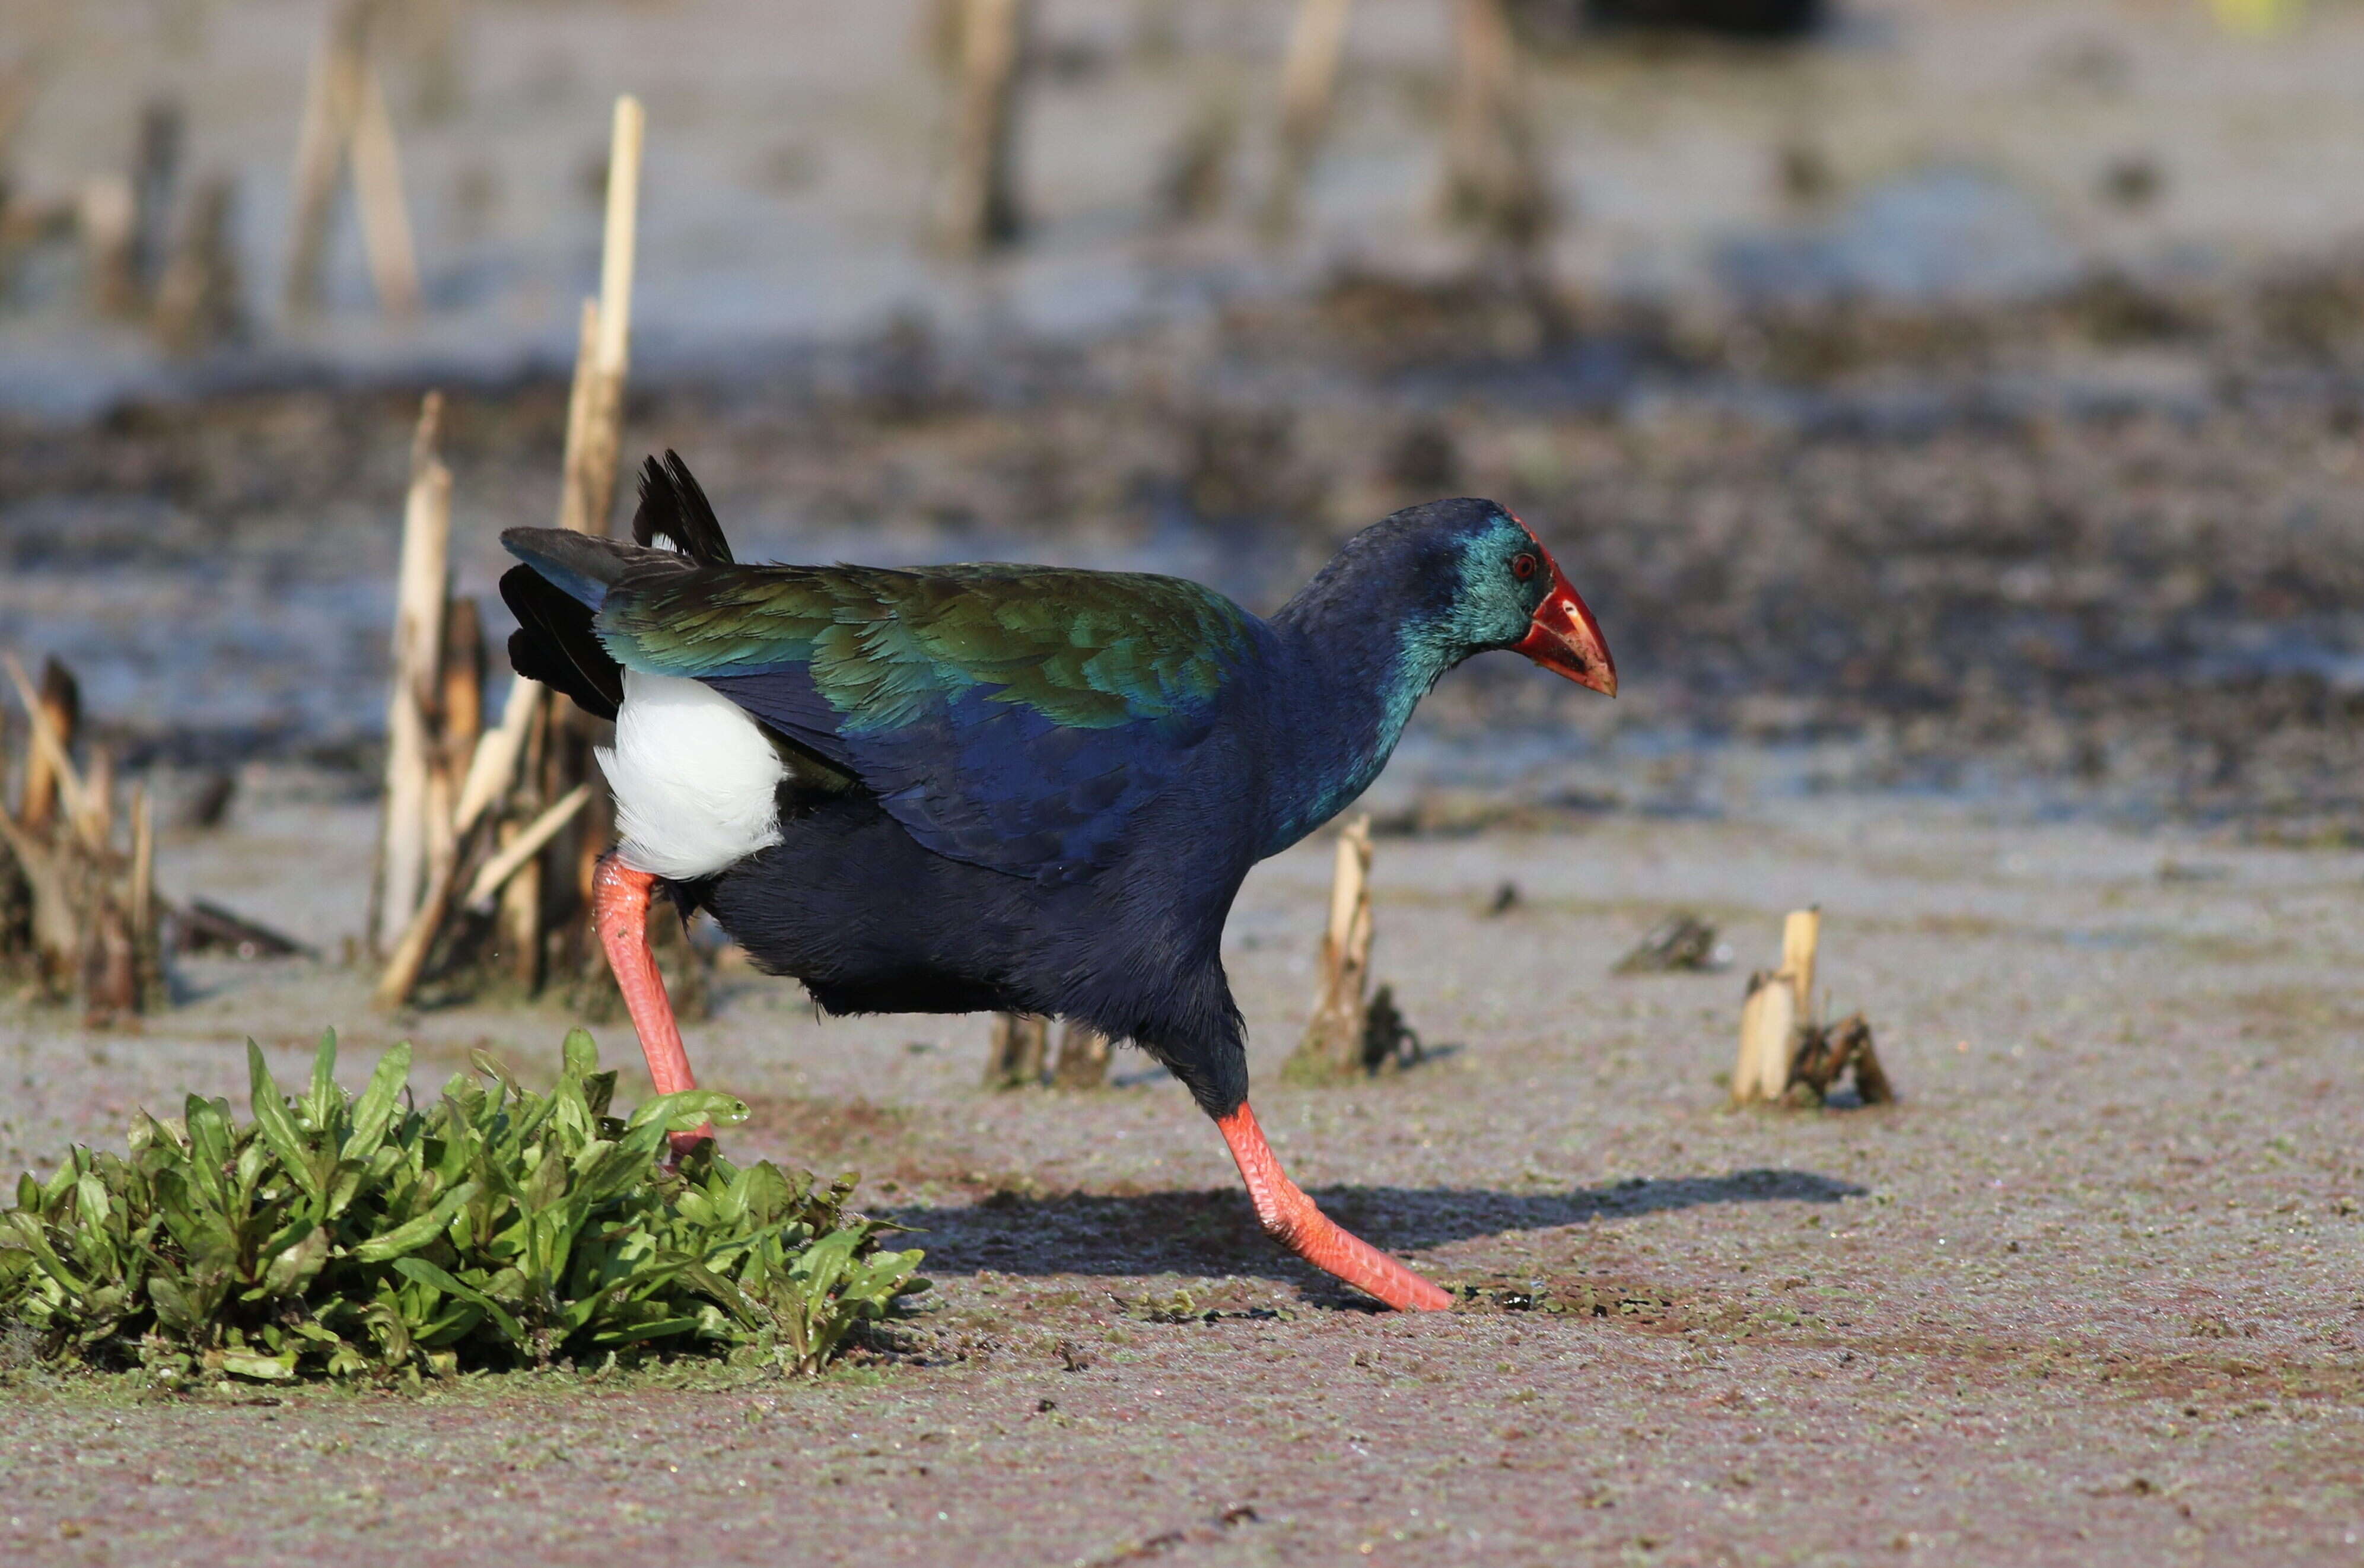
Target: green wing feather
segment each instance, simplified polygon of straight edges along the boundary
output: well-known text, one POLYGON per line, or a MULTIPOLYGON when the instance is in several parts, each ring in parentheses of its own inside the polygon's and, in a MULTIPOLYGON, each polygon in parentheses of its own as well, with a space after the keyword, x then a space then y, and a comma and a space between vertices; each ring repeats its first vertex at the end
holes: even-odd
POLYGON ((919 840, 942 855, 1057 881, 1089 875, 1121 850, 1131 818, 1179 774, 1215 723, 1224 685, 1255 656, 1259 623, 1232 601, 1193 582, 1155 576, 982 564, 907 571, 859 567, 736 566, 684 570, 669 562, 662 569, 635 567, 609 588, 595 624, 617 661, 642 672, 701 678, 787 736, 855 775, 919 840))
POLYGON ((889 729, 921 719, 929 700, 990 685, 992 701, 1025 704, 1062 726, 1091 729, 1170 716, 1209 701, 1247 643, 1247 616, 1237 605, 1198 584, 1161 576, 971 564, 915 571, 854 567, 764 566, 667 574, 642 586, 629 576, 612 590, 597 622, 603 640, 619 662, 648 672, 705 678, 801 665, 850 732, 889 729))

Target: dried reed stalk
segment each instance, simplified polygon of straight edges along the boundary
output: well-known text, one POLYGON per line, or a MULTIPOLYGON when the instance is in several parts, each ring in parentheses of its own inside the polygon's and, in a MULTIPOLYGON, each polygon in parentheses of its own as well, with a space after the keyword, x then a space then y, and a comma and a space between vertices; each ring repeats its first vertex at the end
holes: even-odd
POLYGON ((1851 1070, 1862 1105, 1890 1103, 1897 1098, 1876 1053, 1872 1032, 1867 1020, 1858 1013, 1833 1025, 1806 1028, 1792 1069, 1788 1093, 1789 1103, 1811 1105, 1823 1103, 1834 1081, 1851 1070))
POLYGON ((432 834, 428 798, 434 747, 429 718, 438 699, 448 583, 452 478, 436 453, 443 406, 440 392, 425 396, 414 438, 397 578, 377 898, 370 933, 374 948, 397 944, 421 909, 432 834))
POLYGON ((1550 207, 1519 74, 1516 40, 1502 0, 1455 0, 1456 65, 1450 111, 1444 197, 1448 215, 1520 250, 1533 248, 1549 225, 1550 207))
POLYGON ((620 443, 622 402, 629 363, 631 297, 635 271, 637 198, 646 119, 638 100, 628 95, 617 99, 612 120, 599 299, 585 303, 574 380, 571 389, 559 526, 601 536, 609 532, 620 443))
POLYGON ((380 306, 388 315, 402 318, 415 314, 420 303, 419 277, 413 236, 405 198, 398 147, 377 72, 363 62, 350 136, 351 159, 367 263, 380 306))
POLYGON ((1813 1025, 1812 987, 1820 932, 1819 910, 1790 911, 1784 922, 1782 962, 1778 970, 1753 973, 1743 1009, 1738 1053, 1732 1077, 1732 1094, 1735 1103, 1779 1103, 1788 1092, 1800 1051, 1813 1025))
POLYGON ((1071 1020, 1063 1024, 1055 1065, 1052 1071, 1053 1086, 1065 1090, 1082 1090, 1100 1087, 1105 1082, 1112 1053, 1110 1038, 1085 1025, 1071 1020))
POLYGON ((112 838, 115 771, 112 750, 104 745, 93 745, 89 749, 89 763, 81 790, 82 809, 69 816, 72 827, 85 847, 93 851, 103 850, 112 838))
MULTIPOLYGON (((563 471, 559 521, 564 527, 602 536, 610 531, 622 435, 622 412, 629 363, 637 231, 637 201, 646 120, 637 98, 619 95, 612 115, 599 299, 584 305, 563 471)), ((519 965, 540 970, 557 918, 558 946, 585 1007, 604 1013, 613 999, 613 982, 591 927, 592 888, 597 862, 612 844, 611 807, 597 788, 563 825, 568 830, 551 840, 538 867, 519 868, 500 918, 506 940, 517 946, 519 965), (530 936, 527 931, 529 893, 532 898, 530 936)), ((561 802, 577 787, 596 783, 592 752, 606 737, 606 725, 572 708, 552 708, 543 734, 539 773, 541 801, 561 802)))
POLYGON ((154 331, 169 353, 191 354, 238 332, 240 323, 239 269, 230 234, 235 187, 228 177, 216 175, 200 182, 165 263, 157 286, 153 318, 154 331))
POLYGON ((170 232, 170 220, 181 168, 185 119, 180 106, 169 99, 154 99, 141 107, 131 177, 135 207, 132 241, 133 266, 141 304, 152 297, 165 266, 170 232))
POLYGON ((58 846, 21 827, 5 810, 0 810, 0 839, 15 860, 30 904, 29 922, 32 968, 43 990, 58 997, 71 989, 74 962, 82 947, 82 924, 76 910, 69 864, 58 846))
POLYGON ((954 253, 975 253, 1011 242, 1018 237, 1024 221, 1016 191, 1016 133, 1020 82, 1031 9, 1029 0, 958 0, 957 49, 947 164, 937 207, 938 241, 954 253))
MULTIPOLYGON (((541 860, 530 857, 501 886, 495 928, 496 951, 507 958, 510 978, 529 995, 538 991, 542 980, 542 883, 541 860)), ((532 796, 531 781, 540 778, 552 711, 543 687, 519 678, 505 709, 501 729, 487 737, 487 745, 497 745, 505 754, 489 764, 523 798, 532 796)), ((495 837, 500 849, 510 848, 528 829, 524 823, 503 820, 495 837)))
POLYGON ((0 943, 19 943, 0 958, 28 959, 40 988, 58 1002, 80 994, 89 1025, 105 1026, 143 1012, 160 990, 161 969, 155 939, 152 812, 144 787, 134 790, 128 814, 132 840, 128 851, 116 844, 115 775, 111 756, 105 746, 93 746, 88 769, 77 771, 69 754, 81 713, 72 674, 52 658, 38 689, 13 655, 0 660, 28 717, 33 747, 17 813, 0 806, 0 837, 23 924, 0 932, 0 943), (26 809, 38 803, 42 809, 36 821, 26 809))
POLYGON ((1320 975, 1313 1014, 1288 1068, 1294 1077, 1341 1077, 1365 1070, 1369 1007, 1370 955, 1375 927, 1368 880, 1372 857, 1369 814, 1365 812, 1347 824, 1339 834, 1328 918, 1320 955, 1320 975))
POLYGON ((84 284, 92 308, 103 315, 122 318, 137 316, 141 301, 137 259, 138 203, 131 178, 118 172, 94 176, 82 185, 75 202, 76 231, 82 247, 84 284))
POLYGON ((393 316, 409 315, 418 307, 418 273, 401 177, 399 154, 381 86, 367 57, 368 36, 378 7, 376 0, 344 0, 334 8, 307 80, 294 180, 296 215, 285 287, 285 306, 294 313, 317 307, 338 177, 351 161, 367 260, 381 307, 393 316))
POLYGON ((994 1015, 988 1058, 983 1081, 987 1089, 1000 1090, 1037 1087, 1043 1082, 1049 1045, 1049 1019, 1042 1014, 1001 1013, 994 1015))
POLYGON ((482 734, 475 743, 454 807, 454 831, 464 835, 513 788, 524 752, 547 689, 520 676, 514 680, 498 725, 482 734))
POLYGON ((151 938, 154 929, 154 833, 152 800, 145 783, 135 788, 132 795, 133 850, 128 901, 128 913, 135 935, 143 939, 151 938))
POLYGON ((526 867, 593 797, 593 787, 587 783, 578 785, 506 841, 497 853, 482 867, 471 883, 463 902, 467 907, 489 913, 496 897, 510 879, 526 867))
POLYGON ((83 812, 81 781, 71 761, 71 751, 80 722, 81 706, 78 684, 69 670, 53 656, 45 662, 41 684, 37 693, 11 655, 7 668, 28 714, 32 742, 18 813, 22 825, 36 835, 47 833, 63 794, 69 816, 83 812))
POLYGON ((1266 199, 1263 220, 1269 233, 1284 233, 1293 223, 1300 188, 1329 122, 1352 0, 1299 0, 1286 48, 1280 88, 1281 106, 1278 157, 1274 179, 1266 199))

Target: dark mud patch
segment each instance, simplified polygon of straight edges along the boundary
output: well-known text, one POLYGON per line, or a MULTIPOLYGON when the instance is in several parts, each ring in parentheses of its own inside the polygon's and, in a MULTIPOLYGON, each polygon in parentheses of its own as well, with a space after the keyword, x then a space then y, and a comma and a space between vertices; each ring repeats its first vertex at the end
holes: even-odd
POLYGON ((733 1134, 761 1148, 780 1149, 800 1164, 820 1172, 857 1171, 872 1189, 892 1193, 904 1188, 932 1184, 990 1190, 997 1178, 931 1149, 913 1110, 863 1099, 750 1098, 750 1117, 733 1134))
MULTIPOLYGON (((1621 734, 1782 746, 1852 745, 1812 774, 1812 788, 1974 790, 2008 778, 2070 805, 2228 823, 2282 843, 2344 842, 2364 834, 2364 514, 2357 386, 2364 343, 2345 301, 2364 296, 2364 269, 2331 265, 2315 281, 2253 276, 2201 301, 2145 302, 2123 284, 1949 323, 1878 322, 1849 305, 1733 327, 1766 353, 1745 364, 1661 323, 1610 318, 1459 384, 1452 400, 1358 358, 1359 322, 1411 309, 1401 288, 1352 282, 1322 302, 1271 305, 1184 343, 1132 337, 1031 357, 1018 378, 947 356, 920 404, 871 395, 864 375, 643 389, 629 411, 632 450, 677 446, 697 469, 749 558, 1027 558, 1182 572, 1270 610, 1352 530, 1442 488, 1497 497, 1537 523, 1608 628, 1631 689, 1612 715, 1509 666, 1479 661, 1423 705, 1424 731, 1453 736, 1545 734, 1578 749, 1621 734), (2105 392, 2128 337, 2175 364, 2174 390, 2105 392), (1597 397, 1561 383, 1606 353, 1626 365, 1597 397), (2037 386, 2011 369, 2035 348, 2060 354, 2037 386)), ((383 706, 383 633, 413 392, 321 383, 124 407, 77 424, 0 418, 0 555, 20 584, 0 599, 0 639, 69 655, 133 762, 303 748, 373 732, 383 706), (77 598, 145 609, 102 637, 54 609, 77 598)), ((456 388, 450 457, 472 526, 454 545, 463 591, 484 593, 502 563, 489 525, 547 521, 564 399, 554 379, 456 388)), ((1435 791, 1388 825, 1423 835, 1705 809, 1680 789, 1633 784, 1515 806, 1435 791)), ((1453 339, 1483 302, 1448 290, 1410 317, 1453 339)), ((847 352, 884 376, 899 351, 885 342, 847 352)))
POLYGON ((2364 1033, 2364 1002, 2349 991, 2302 985, 2284 985, 2246 991, 2235 999, 2233 1008, 2243 1037, 2288 1044, 2316 1043, 2327 1037, 2352 1037, 2364 1033))

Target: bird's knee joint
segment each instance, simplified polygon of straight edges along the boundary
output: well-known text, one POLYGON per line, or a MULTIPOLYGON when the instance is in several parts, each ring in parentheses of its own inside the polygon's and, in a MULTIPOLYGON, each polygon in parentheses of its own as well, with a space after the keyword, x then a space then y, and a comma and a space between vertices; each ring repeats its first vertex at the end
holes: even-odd
POLYGON ((1266 1235, 1292 1250, 1299 1249, 1320 1226, 1320 1215, 1309 1205, 1302 1211, 1290 1207, 1277 1207, 1259 1213, 1259 1222, 1266 1235))

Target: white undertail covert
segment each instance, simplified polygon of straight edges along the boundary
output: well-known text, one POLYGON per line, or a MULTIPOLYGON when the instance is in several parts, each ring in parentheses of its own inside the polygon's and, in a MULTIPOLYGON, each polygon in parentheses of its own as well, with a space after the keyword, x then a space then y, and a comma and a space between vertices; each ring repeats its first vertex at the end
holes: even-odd
POLYGON ((694 679, 647 674, 627 668, 615 726, 616 745, 597 755, 613 794, 622 859, 634 868, 674 881, 707 877, 780 840, 775 793, 786 772, 784 761, 756 722, 731 700, 694 679))

